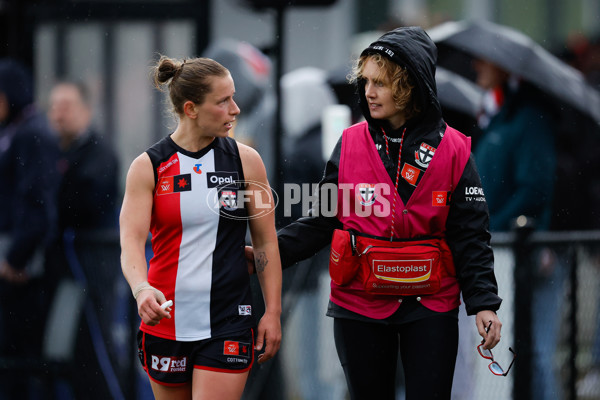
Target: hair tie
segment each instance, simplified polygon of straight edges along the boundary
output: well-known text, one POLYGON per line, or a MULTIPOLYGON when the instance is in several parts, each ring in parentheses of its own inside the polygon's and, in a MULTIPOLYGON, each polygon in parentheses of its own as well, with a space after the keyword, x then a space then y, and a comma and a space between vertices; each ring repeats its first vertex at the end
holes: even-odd
POLYGON ((182 63, 179 67, 175 73, 173 77, 173 80, 177 78, 180 75, 187 60, 185 58, 182 63))

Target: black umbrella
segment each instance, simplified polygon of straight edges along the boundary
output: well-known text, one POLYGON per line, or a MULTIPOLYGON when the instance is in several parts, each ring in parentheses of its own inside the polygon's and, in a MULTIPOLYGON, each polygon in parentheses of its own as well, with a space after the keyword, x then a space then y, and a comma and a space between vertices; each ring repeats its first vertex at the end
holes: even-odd
POLYGON ((438 64, 470 78, 475 79, 469 65, 472 58, 486 59, 529 82, 542 91, 553 96, 556 100, 573 108, 592 118, 600 126, 600 93, 585 81, 584 76, 577 70, 560 60, 524 34, 512 28, 487 21, 450 21, 427 30, 429 35, 438 47, 440 54, 438 64))
POLYGON ((437 67, 436 74, 436 82, 439 102, 443 107, 457 111, 475 118, 479 110, 483 94, 483 90, 473 82, 449 70, 442 67, 437 67))

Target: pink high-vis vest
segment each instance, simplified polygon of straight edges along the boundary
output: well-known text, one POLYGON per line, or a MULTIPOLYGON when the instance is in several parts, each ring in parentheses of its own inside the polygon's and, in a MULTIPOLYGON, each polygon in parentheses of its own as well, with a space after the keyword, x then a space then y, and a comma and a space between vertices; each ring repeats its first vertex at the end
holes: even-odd
MULTIPOLYGON (((397 193, 394 201, 395 186, 384 166, 370 134, 367 122, 361 122, 344 130, 339 164, 337 217, 343 224, 344 229, 353 229, 359 232, 384 237, 391 237, 392 211, 395 207, 394 224, 395 238, 408 239, 423 236, 444 237, 451 196, 459 181, 470 155, 471 140, 448 125, 433 158, 406 205, 397 193)), ((332 282, 330 299, 336 304, 349 310, 371 318, 382 319, 392 315, 399 307, 403 299, 393 296, 374 296, 365 292, 361 283, 356 279, 343 287, 332 282)), ((421 303, 429 309, 440 312, 446 312, 458 307, 460 303, 458 282, 455 276, 442 279, 442 287, 438 293, 421 297, 421 303)), ((402 174, 412 173, 411 168, 404 168, 405 160, 401 160, 403 167, 402 174)), ((412 180, 410 176, 401 176, 400 179, 412 180)))

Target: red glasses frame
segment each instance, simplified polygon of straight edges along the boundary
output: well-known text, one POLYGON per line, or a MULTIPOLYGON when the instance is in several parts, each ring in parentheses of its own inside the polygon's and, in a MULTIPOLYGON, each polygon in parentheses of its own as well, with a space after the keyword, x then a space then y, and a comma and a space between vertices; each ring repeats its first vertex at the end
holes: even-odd
MULTIPOLYGON (((507 370, 505 372, 504 370, 497 361, 494 360, 493 354, 491 350, 482 348, 485 342, 484 338, 481 343, 477 347, 478 352, 483 358, 491 360, 491 363, 487 366, 493 374, 499 376, 507 376, 516 359, 516 354, 513 349, 509 346, 509 351, 513 354, 513 358, 507 370)), ((492 324, 491 320, 489 324, 485 330, 487 334, 492 324)))

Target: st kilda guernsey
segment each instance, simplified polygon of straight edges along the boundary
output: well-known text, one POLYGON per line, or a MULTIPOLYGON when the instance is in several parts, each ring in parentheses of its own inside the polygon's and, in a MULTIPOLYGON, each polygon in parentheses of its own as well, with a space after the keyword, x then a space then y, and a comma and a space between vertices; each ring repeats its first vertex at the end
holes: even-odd
POLYGON ((170 319, 163 319, 157 326, 148 326, 142 322, 140 329, 145 332, 160 337, 182 341, 200 340, 253 327, 255 322, 252 313, 249 279, 244 253, 247 213, 244 202, 239 200, 238 195, 242 195, 244 175, 237 145, 232 138, 215 138, 210 145, 198 152, 189 152, 178 146, 170 137, 166 137, 147 150, 153 166, 155 179, 154 201, 150 229, 153 255, 149 263, 148 282, 174 301, 170 319))

